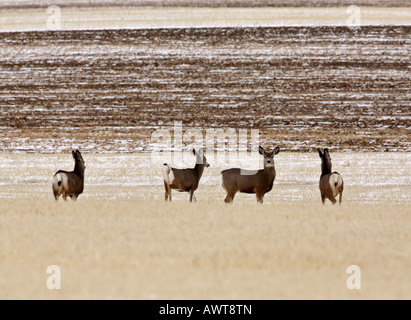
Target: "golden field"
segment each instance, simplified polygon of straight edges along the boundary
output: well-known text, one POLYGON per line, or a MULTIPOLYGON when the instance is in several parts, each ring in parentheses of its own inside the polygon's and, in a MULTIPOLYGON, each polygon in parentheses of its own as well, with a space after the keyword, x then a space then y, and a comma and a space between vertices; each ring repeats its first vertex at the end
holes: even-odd
POLYGON ((334 169, 339 171, 345 179, 343 206, 321 205, 317 184, 319 176, 319 160, 317 154, 285 153, 276 155, 277 179, 271 192, 267 194, 263 205, 258 205, 253 195, 237 195, 233 205, 223 204, 224 193, 219 180, 220 166, 215 163, 206 171, 196 195, 199 202, 188 204, 188 195, 173 193, 175 201, 164 203, 161 167, 157 168, 142 154, 83 154, 87 165, 85 193, 75 202, 53 201, 50 179, 57 169, 72 169, 71 155, 1 155, 0 188, 0 299, 411 299, 411 217, 409 208, 410 198, 410 155, 406 153, 332 153, 334 169), (55 264, 61 269, 61 290, 48 290, 46 268, 55 264), (349 290, 345 284, 349 275, 346 271, 351 264, 361 268, 361 290, 349 290))
POLYGON ((0 299, 409 299, 411 290, 411 243, 409 206, 403 205, 345 205, 336 207, 299 203, 273 205, 241 204, 225 205, 219 202, 199 201, 194 205, 179 201, 171 203, 128 200, 108 201, 81 200, 76 203, 55 203, 51 201, 3 200, 1 204, 0 227, 1 258, 0 267, 0 299), (49 290, 46 285, 47 277, 46 268, 50 265, 58 265, 61 269, 61 290, 49 290), (349 275, 345 271, 349 265, 358 265, 361 269, 361 290, 349 290, 345 284, 349 275))

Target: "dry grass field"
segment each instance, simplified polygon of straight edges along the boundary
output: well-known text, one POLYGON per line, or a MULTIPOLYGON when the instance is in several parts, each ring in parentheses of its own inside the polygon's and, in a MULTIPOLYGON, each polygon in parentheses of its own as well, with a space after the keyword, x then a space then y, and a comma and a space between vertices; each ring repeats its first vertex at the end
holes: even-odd
POLYGON ((130 200, 105 201, 81 200, 76 203, 67 203, 39 200, 14 199, 0 201, 0 299, 287 299, 410 299, 411 285, 411 220, 408 205, 362 205, 324 206, 299 202, 264 205, 237 203, 226 205, 220 202, 200 201, 194 204, 179 201, 172 203, 130 200), (48 275, 45 269, 50 265, 59 265, 61 272, 61 290, 49 290, 46 285, 48 275), (349 290, 345 284, 349 275, 345 271, 352 264, 361 268, 361 290, 349 290))
POLYGON ((162 166, 151 161, 149 154, 83 154, 87 165, 85 193, 76 202, 53 201, 51 190, 51 177, 57 169, 72 169, 71 154, 0 155, 0 299, 296 299, 411 299, 411 218, 409 206, 411 194, 411 158, 409 153, 332 153, 334 169, 339 171, 345 179, 343 206, 321 205, 318 184, 321 163, 316 153, 279 153, 276 157, 277 179, 271 192, 267 194, 263 205, 257 205, 254 195, 237 195, 233 205, 224 204, 219 172, 226 165, 213 162, 209 154, 211 167, 207 168, 196 195, 199 202, 190 204, 187 194, 173 193, 175 202, 165 203, 161 176, 162 166), (61 290, 49 290, 46 285, 48 265, 58 265, 61 270, 61 290), (357 264, 361 270, 361 290, 348 290, 346 268, 357 264))

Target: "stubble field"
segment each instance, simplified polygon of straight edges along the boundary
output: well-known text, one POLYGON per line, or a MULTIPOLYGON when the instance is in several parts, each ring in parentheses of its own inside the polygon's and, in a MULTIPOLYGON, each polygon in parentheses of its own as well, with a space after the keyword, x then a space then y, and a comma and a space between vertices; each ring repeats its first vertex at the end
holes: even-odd
POLYGON ((198 129, 204 132, 208 129, 259 129, 262 143, 279 145, 287 150, 309 151, 318 146, 333 146, 336 150, 355 151, 411 151, 410 138, 410 59, 411 37, 410 26, 365 26, 357 29, 344 26, 322 26, 314 27, 166 28, 162 29, 43 31, 0 33, 0 116, 0 149, 4 152, 40 152, 53 153, 75 147, 87 152, 121 152, 152 151, 151 136, 154 130, 172 128, 175 121, 181 121, 184 129, 198 129))
POLYGON ((67 204, 39 201, 1 201, 1 227, 0 298, 6 299, 284 299, 410 299, 410 218, 405 206, 391 205, 345 205, 341 208, 300 203, 257 206, 253 203, 226 205, 199 200, 196 204, 131 201, 94 201, 86 200, 67 204), (58 265, 61 271, 61 290, 48 290, 46 269, 50 265, 58 265), (346 283, 349 275, 345 272, 350 265, 361 267, 361 290, 348 290, 346 283))

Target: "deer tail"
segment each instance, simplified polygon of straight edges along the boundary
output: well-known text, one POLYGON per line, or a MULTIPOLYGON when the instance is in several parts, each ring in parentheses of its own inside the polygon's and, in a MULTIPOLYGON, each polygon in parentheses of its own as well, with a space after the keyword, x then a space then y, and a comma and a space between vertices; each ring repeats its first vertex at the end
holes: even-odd
POLYGON ((163 176, 165 183, 169 184, 167 185, 171 184, 174 179, 174 175, 171 166, 166 163, 163 164, 166 166, 163 176))
POLYGON ((60 189, 62 186, 67 187, 68 182, 67 175, 63 173, 57 172, 59 173, 56 173, 53 179, 53 189, 56 190, 60 189))

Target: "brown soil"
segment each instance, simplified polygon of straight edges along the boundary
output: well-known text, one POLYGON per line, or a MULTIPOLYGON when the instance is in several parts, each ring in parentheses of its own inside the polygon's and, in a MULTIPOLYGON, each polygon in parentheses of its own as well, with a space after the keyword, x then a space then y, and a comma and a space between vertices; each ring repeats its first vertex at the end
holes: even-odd
POLYGON ((316 146, 333 146, 341 150, 384 151, 410 151, 411 83, 410 78, 411 26, 376 26, 353 29, 346 27, 304 27, 177 29, 57 31, 0 33, 0 149, 4 152, 49 152, 49 148, 74 145, 91 152, 133 152, 137 150, 150 150, 150 137, 154 129, 172 127, 174 121, 183 121, 183 130, 193 126, 202 130, 220 127, 259 129, 263 143, 276 143, 289 150, 307 151, 316 146))

